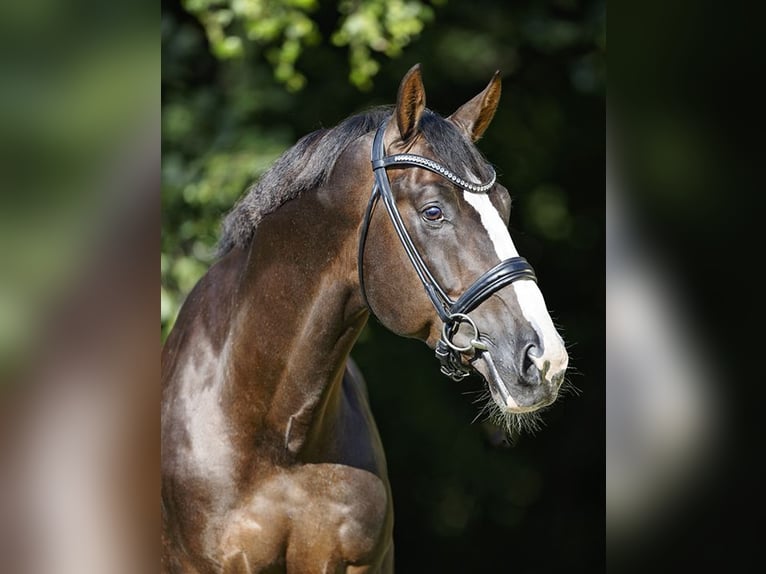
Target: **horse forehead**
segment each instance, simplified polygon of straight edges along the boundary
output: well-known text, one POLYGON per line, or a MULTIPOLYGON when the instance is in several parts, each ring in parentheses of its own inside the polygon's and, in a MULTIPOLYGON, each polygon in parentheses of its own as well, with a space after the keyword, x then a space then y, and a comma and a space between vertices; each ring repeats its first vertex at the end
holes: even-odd
POLYGON ((426 187, 442 185, 447 181, 441 176, 423 168, 411 166, 402 166, 394 169, 401 169, 402 174, 400 181, 405 182, 413 191, 418 191, 426 187))

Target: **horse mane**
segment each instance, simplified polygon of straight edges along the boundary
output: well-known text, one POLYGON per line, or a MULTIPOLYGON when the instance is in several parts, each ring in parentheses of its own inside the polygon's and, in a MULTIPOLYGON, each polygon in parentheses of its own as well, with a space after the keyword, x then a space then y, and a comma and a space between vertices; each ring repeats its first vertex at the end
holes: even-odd
MULTIPOLYGON (((287 201, 296 198, 303 192, 320 186, 327 181, 337 160, 349 144, 364 135, 376 129, 393 111, 393 106, 382 106, 348 117, 332 129, 320 129, 305 136, 280 156, 256 183, 249 187, 245 194, 225 217, 218 252, 222 256, 234 247, 246 247, 250 242, 260 221, 287 201)), ((485 181, 491 177, 489 166, 479 151, 453 123, 426 109, 421 118, 419 127, 434 154, 436 159, 464 178, 474 175, 485 181)))

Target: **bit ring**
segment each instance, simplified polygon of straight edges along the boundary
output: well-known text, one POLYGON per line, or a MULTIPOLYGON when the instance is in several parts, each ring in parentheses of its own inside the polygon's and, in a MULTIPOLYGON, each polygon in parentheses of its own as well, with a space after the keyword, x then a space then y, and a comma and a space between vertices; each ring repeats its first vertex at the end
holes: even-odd
POLYGON ((467 314, 461 313, 455 313, 449 316, 448 320, 444 323, 442 331, 442 341, 453 350, 460 353, 464 353, 474 349, 486 349, 486 347, 479 339, 479 332, 475 323, 467 314), (458 330, 453 331, 451 335, 449 331, 461 323, 467 323, 474 331, 473 336, 469 338, 469 344, 464 347, 457 346, 451 339, 458 330))

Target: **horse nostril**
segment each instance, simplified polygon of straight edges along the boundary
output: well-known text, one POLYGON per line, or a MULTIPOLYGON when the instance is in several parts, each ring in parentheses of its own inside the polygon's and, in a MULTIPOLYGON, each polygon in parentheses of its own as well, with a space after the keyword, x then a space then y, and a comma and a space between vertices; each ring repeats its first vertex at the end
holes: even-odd
POLYGON ((527 351, 524 355, 522 363, 522 370, 521 368, 522 373, 526 374, 528 370, 534 368, 534 364, 530 355, 527 351))
POLYGON ((530 342, 524 349, 522 354, 521 375, 530 382, 537 380, 537 367, 533 359, 539 358, 542 353, 540 349, 534 344, 530 342))
POLYGON ((540 358, 543 354, 543 350, 537 345, 533 343, 529 343, 526 348, 526 355, 531 358, 540 358))

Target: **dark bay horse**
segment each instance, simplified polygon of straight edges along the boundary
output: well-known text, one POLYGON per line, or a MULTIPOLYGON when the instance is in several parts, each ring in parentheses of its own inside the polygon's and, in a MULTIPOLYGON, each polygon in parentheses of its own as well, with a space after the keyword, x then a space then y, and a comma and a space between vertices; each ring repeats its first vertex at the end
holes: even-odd
POLYGON ((334 128, 310 133, 284 154, 226 217, 220 258, 189 294, 162 352, 162 570, 167 573, 344 572, 393 572, 392 502, 383 449, 370 409, 364 382, 348 354, 371 313, 396 334, 420 339, 435 350, 443 372, 456 380, 475 370, 485 378, 494 415, 509 424, 555 401, 567 365, 568 355, 547 311, 530 265, 518 254, 508 232, 510 197, 474 144, 488 127, 501 97, 498 73, 483 91, 445 119, 427 109, 418 65, 403 78, 395 107, 378 109, 348 118, 334 128))

